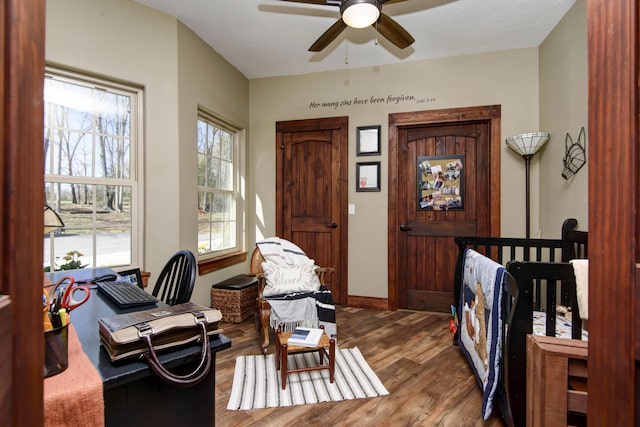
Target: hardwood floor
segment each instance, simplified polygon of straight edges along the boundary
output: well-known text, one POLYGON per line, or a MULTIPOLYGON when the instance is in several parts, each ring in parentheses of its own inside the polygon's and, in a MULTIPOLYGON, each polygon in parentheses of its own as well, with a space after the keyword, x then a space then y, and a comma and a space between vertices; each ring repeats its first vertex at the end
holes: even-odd
MULTIPOLYGON (((376 398, 246 411, 230 411, 226 409, 232 385, 236 357, 242 355, 261 354, 252 318, 240 324, 223 323, 224 334, 232 340, 232 348, 216 354, 216 426, 261 426, 265 425, 374 426, 504 426, 502 419, 496 414, 484 423, 481 416, 482 393, 469 366, 459 348, 452 345, 448 324, 449 314, 401 310, 394 312, 386 312, 338 306, 336 313, 338 329, 338 343, 341 348, 358 347, 389 392, 388 396, 376 398)), ((273 343, 270 352, 274 352, 273 343)))

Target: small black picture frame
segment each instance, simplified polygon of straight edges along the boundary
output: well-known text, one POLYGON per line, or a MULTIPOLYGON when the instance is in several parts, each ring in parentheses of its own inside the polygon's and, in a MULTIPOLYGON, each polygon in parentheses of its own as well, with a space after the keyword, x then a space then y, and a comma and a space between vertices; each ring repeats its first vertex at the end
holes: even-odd
POLYGON ((381 138, 380 134, 381 129, 381 125, 374 125, 368 126, 357 127, 356 134, 356 156, 362 156, 381 155, 381 138))
POLYGON ((356 163, 356 192, 381 192, 380 179, 380 168, 381 162, 377 161, 378 162, 360 162, 356 163))
POLYGON ((124 270, 117 273, 124 281, 130 282, 135 285, 144 290, 144 286, 142 281, 140 269, 138 268, 134 268, 132 269, 124 270))

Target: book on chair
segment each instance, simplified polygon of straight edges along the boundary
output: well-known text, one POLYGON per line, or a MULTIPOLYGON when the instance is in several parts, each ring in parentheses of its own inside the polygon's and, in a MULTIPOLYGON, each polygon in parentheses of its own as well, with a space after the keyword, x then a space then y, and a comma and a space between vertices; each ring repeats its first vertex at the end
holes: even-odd
POLYGON ((290 345, 309 347, 316 347, 318 346, 324 332, 324 330, 319 328, 314 328, 296 327, 286 343, 290 345))

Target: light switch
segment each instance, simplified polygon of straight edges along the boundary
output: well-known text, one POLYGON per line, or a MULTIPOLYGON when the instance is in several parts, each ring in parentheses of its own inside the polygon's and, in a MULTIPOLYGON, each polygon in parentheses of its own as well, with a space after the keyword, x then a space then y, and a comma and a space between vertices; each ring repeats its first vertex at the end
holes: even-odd
POLYGON ((348 207, 348 214, 355 214, 355 204, 349 204, 348 207))

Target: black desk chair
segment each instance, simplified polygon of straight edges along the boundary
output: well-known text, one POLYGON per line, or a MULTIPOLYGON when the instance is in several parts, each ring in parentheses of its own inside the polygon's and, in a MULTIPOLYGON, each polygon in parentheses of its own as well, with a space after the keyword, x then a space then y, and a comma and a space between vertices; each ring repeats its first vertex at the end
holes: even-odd
POLYGON ((174 305, 190 301, 195 282, 196 274, 196 263, 194 255, 189 250, 180 250, 173 255, 164 267, 160 274, 153 290, 151 294, 169 305, 174 305))

